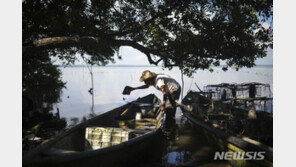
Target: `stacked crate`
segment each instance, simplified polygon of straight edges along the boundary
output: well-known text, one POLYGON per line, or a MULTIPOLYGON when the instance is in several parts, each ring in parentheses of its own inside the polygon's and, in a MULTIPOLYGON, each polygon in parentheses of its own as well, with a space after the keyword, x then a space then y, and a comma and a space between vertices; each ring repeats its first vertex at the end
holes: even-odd
POLYGON ((129 140, 130 132, 127 130, 122 129, 118 128, 95 127, 87 127, 85 133, 85 150, 92 150, 104 148, 116 145, 129 140))

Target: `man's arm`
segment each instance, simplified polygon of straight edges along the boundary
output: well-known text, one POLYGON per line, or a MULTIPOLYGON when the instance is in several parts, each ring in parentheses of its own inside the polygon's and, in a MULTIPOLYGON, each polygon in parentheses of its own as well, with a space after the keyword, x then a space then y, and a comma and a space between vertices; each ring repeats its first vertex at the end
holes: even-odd
POLYGON ((145 89, 149 87, 149 85, 143 85, 138 87, 134 87, 126 86, 124 89, 123 94, 125 95, 129 95, 133 90, 140 89, 145 89))
POLYGON ((161 107, 161 110, 164 111, 165 110, 165 106, 168 96, 167 90, 165 86, 166 85, 161 86, 160 88, 163 94, 163 103, 161 107))
POLYGON ((132 87, 132 90, 140 89, 144 89, 149 88, 149 85, 141 85, 143 86, 136 87, 132 87))

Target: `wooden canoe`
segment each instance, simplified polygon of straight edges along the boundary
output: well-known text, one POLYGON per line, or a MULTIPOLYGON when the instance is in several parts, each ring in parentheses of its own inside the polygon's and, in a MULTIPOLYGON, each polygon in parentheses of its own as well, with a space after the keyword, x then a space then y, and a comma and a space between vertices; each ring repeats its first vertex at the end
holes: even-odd
POLYGON ((158 145, 162 144, 161 139, 161 126, 163 122, 164 113, 159 108, 161 102, 154 94, 150 94, 120 107, 114 109, 73 127, 51 140, 35 148, 25 155, 23 157, 23 166, 38 166, 43 167, 48 166, 52 166, 56 167, 61 166, 69 166, 73 167, 80 166, 85 166, 90 167, 95 166, 99 167, 114 166, 132 166, 139 162, 147 160, 157 154, 154 149, 159 148, 158 145), (86 149, 86 127, 102 127, 124 129, 136 134, 134 137, 122 143, 99 149, 86 149), (143 112, 144 107, 146 111, 150 111, 150 115, 146 115, 142 113, 141 120, 135 120, 136 113, 143 112))
MULTIPOLYGON (((218 128, 213 127, 204 122, 196 116, 198 114, 194 114, 187 109, 192 108, 186 102, 184 103, 186 97, 188 96, 186 95, 182 101, 182 104, 188 106, 185 108, 181 108, 184 116, 193 124, 200 135, 205 137, 209 142, 214 144, 218 148, 216 149, 221 151, 240 152, 264 152, 264 160, 244 160, 246 159, 238 160, 230 160, 230 163, 234 166, 246 167, 247 166, 273 166, 273 150, 272 148, 252 139, 248 138, 240 138, 227 133, 223 131, 218 128)), ((200 102, 207 99, 204 99, 200 96, 198 100, 200 102)))

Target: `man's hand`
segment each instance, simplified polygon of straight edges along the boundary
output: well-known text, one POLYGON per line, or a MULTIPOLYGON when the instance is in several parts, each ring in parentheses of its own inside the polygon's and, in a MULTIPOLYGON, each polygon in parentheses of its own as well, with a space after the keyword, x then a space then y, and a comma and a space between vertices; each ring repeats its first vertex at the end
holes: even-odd
POLYGON ((167 94, 165 86, 162 86, 160 87, 161 91, 164 95, 167 94))
POLYGON ((161 111, 165 111, 165 106, 164 103, 161 107, 161 111))

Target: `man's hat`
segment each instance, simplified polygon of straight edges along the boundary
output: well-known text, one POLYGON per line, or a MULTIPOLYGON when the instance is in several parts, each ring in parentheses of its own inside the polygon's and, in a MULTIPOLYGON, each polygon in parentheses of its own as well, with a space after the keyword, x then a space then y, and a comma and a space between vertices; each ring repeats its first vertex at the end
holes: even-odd
POLYGON ((146 71, 143 71, 142 76, 140 78, 140 82, 144 82, 143 81, 153 77, 156 76, 156 73, 154 73, 148 70, 144 70, 146 71))

